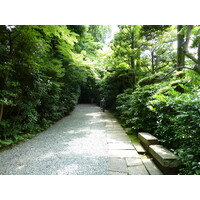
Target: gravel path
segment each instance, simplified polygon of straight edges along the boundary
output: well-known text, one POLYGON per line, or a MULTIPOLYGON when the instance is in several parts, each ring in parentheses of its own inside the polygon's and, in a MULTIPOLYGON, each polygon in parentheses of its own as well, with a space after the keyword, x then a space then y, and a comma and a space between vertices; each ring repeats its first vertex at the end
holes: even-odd
POLYGON ((106 119, 100 108, 96 106, 80 104, 76 106, 75 110, 68 116, 59 121, 46 130, 27 142, 18 145, 11 149, 4 152, 0 153, 0 174, 17 175, 53 175, 57 174, 62 175, 104 175, 108 174, 108 148, 106 140, 106 119))

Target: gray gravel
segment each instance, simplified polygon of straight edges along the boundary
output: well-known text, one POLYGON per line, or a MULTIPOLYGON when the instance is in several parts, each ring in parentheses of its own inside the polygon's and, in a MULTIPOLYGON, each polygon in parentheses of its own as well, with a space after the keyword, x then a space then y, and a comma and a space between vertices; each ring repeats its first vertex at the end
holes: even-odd
POLYGON ((104 175, 108 174, 108 148, 106 140, 106 130, 105 126, 106 120, 105 116, 99 108, 100 107, 84 104, 86 105, 81 104, 76 106, 75 110, 68 116, 59 121, 46 130, 27 142, 18 145, 11 149, 4 152, 0 153, 0 174, 15 175, 89 175, 104 175))

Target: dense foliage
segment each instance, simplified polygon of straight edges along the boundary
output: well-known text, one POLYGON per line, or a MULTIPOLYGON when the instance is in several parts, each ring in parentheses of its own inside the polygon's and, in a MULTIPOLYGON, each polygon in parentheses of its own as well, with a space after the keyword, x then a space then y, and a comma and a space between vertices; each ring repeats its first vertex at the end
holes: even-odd
MULTIPOLYGON (((92 86, 96 83, 90 67, 86 63, 95 56, 95 52, 102 46, 97 44, 89 29, 95 31, 95 27, 85 26, 82 25, 78 26, 23 26, 0 26, 0 52, 1 56, 0 61, 0 146, 5 146, 22 139, 30 137, 35 133, 45 129, 53 122, 68 114, 72 110, 79 100, 82 101, 81 94, 85 92, 93 92, 92 86)), ((97 37, 103 41, 103 34, 97 37)), ((98 30, 102 27, 98 25, 98 30)), ((106 32, 104 29, 104 36, 106 32)))
POLYGON ((162 144, 176 153, 184 165, 184 167, 180 172, 184 174, 200 174, 200 164, 199 166, 200 151, 199 147, 200 143, 200 137, 199 133, 200 127, 200 100, 200 90, 198 86, 200 82, 200 78, 193 74, 197 78, 196 85, 186 78, 178 79, 173 78, 169 81, 142 86, 139 86, 135 91, 127 90, 122 94, 118 95, 117 100, 117 107, 118 115, 124 125, 132 128, 135 133, 142 131, 146 131, 151 133, 159 138, 162 144))
POLYGON ((106 107, 117 114, 124 126, 131 127, 134 132, 147 131, 157 136, 162 144, 177 154, 184 165, 179 173, 186 174, 200 174, 200 137, 199 133, 200 115, 200 86, 200 26, 184 25, 173 26, 169 25, 118 25, 118 31, 108 46, 108 38, 111 32, 111 26, 92 25, 40 26, 33 25, 29 26, 6 26, 0 25, 0 32, 0 146, 5 146, 14 142, 31 137, 35 133, 45 129, 53 122, 68 114, 77 103, 99 103, 103 96, 106 100, 106 107))
POLYGON ((108 70, 102 85, 105 89, 110 106, 119 118, 122 124, 127 127, 131 127, 135 135, 140 131, 145 131, 157 136, 162 144, 178 155, 183 165, 180 171, 181 174, 200 174, 200 137, 199 132, 200 128, 199 123, 200 117, 199 112, 200 92, 199 53, 199 42, 200 44, 199 34, 200 26, 177 26, 177 33, 174 26, 146 26, 120 26, 115 38, 111 45, 114 54, 107 55, 107 63, 108 70), (178 47, 174 46, 177 39, 178 47))

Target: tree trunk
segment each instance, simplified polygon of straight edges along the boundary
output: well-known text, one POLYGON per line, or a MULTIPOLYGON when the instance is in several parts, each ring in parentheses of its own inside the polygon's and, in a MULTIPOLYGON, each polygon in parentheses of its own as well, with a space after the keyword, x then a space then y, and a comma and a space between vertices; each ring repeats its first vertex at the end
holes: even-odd
POLYGON ((150 68, 152 68, 151 73, 154 74, 155 74, 155 70, 154 59, 154 51, 152 51, 151 54, 151 63, 152 67, 150 68))
POLYGON ((2 121, 3 115, 3 104, 1 104, 0 107, 0 121, 2 121))
POLYGON ((198 55, 197 59, 196 57, 192 55, 193 54, 189 52, 189 43, 191 32, 193 28, 193 25, 188 25, 188 27, 186 35, 186 40, 184 44, 184 51, 185 55, 189 58, 195 63, 197 64, 192 68, 190 69, 192 70, 199 74, 200 74, 200 43, 198 46, 198 53, 197 57, 198 55))
MULTIPOLYGON (((182 25, 178 25, 177 28, 177 67, 183 67, 185 66, 185 62, 184 47, 184 34, 180 32, 183 27, 182 25)), ((178 69, 179 71, 182 69, 178 69)))
MULTIPOLYGON (((132 78, 133 80, 133 84, 132 85, 134 86, 136 82, 136 77, 134 69, 135 71, 135 56, 131 56, 131 69, 133 70, 133 74, 132 78)), ((135 47, 135 34, 136 33, 132 32, 131 37, 131 49, 133 50, 135 47)))
POLYGON ((199 40, 198 49, 198 64, 200 67, 200 42, 199 40))
MULTIPOLYGON (((132 32, 131 39, 131 49, 133 50, 135 46, 135 37, 134 32, 132 32)), ((134 56, 131 56, 131 66, 133 70, 135 67, 135 61, 134 56)))

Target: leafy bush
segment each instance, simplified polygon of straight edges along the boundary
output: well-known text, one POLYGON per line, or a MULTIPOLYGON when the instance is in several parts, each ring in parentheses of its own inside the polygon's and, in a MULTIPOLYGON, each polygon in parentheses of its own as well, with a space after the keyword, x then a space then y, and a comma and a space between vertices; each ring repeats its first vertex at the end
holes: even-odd
POLYGON ((132 126, 128 123, 127 119, 129 118, 131 106, 131 95, 133 91, 132 89, 128 89, 124 91, 125 92, 117 96, 117 98, 116 102, 117 108, 116 107, 117 114, 120 119, 121 123, 125 126, 128 127, 132 126))
POLYGON ((176 80, 172 79, 166 82, 142 86, 137 87, 135 91, 128 90, 117 96, 117 107, 118 115, 124 124, 132 128, 136 133, 139 131, 144 131, 149 132, 159 138, 160 142, 176 154, 177 154, 184 167, 180 171, 181 174, 200 174, 200 132, 199 134, 200 126, 200 97, 199 82, 190 82, 191 76, 189 80, 186 75, 187 81, 184 77, 182 80, 176 80), (177 86, 183 89, 179 92, 177 90, 177 86))
MULTIPOLYGON (((138 87, 135 91, 130 94, 125 92, 117 97, 117 105, 116 109, 118 112, 119 118, 124 122, 126 126, 132 127, 132 128, 136 133, 139 131, 145 131, 143 130, 149 131, 154 130, 155 118, 155 113, 150 111, 147 105, 147 101, 148 102, 150 97, 154 94, 158 86, 157 85, 153 87, 152 86, 138 87)), ((127 91, 130 92, 130 90, 127 91)))
POLYGON ((200 130, 200 92, 195 92, 188 94, 187 93, 181 94, 173 90, 169 90, 168 95, 162 95, 164 94, 154 96, 155 100, 150 102, 153 107, 157 117, 156 131, 153 133, 159 138, 161 138, 161 142, 166 146, 177 153, 182 163, 186 166, 182 173, 193 174, 200 174, 200 138, 199 130, 200 130))

